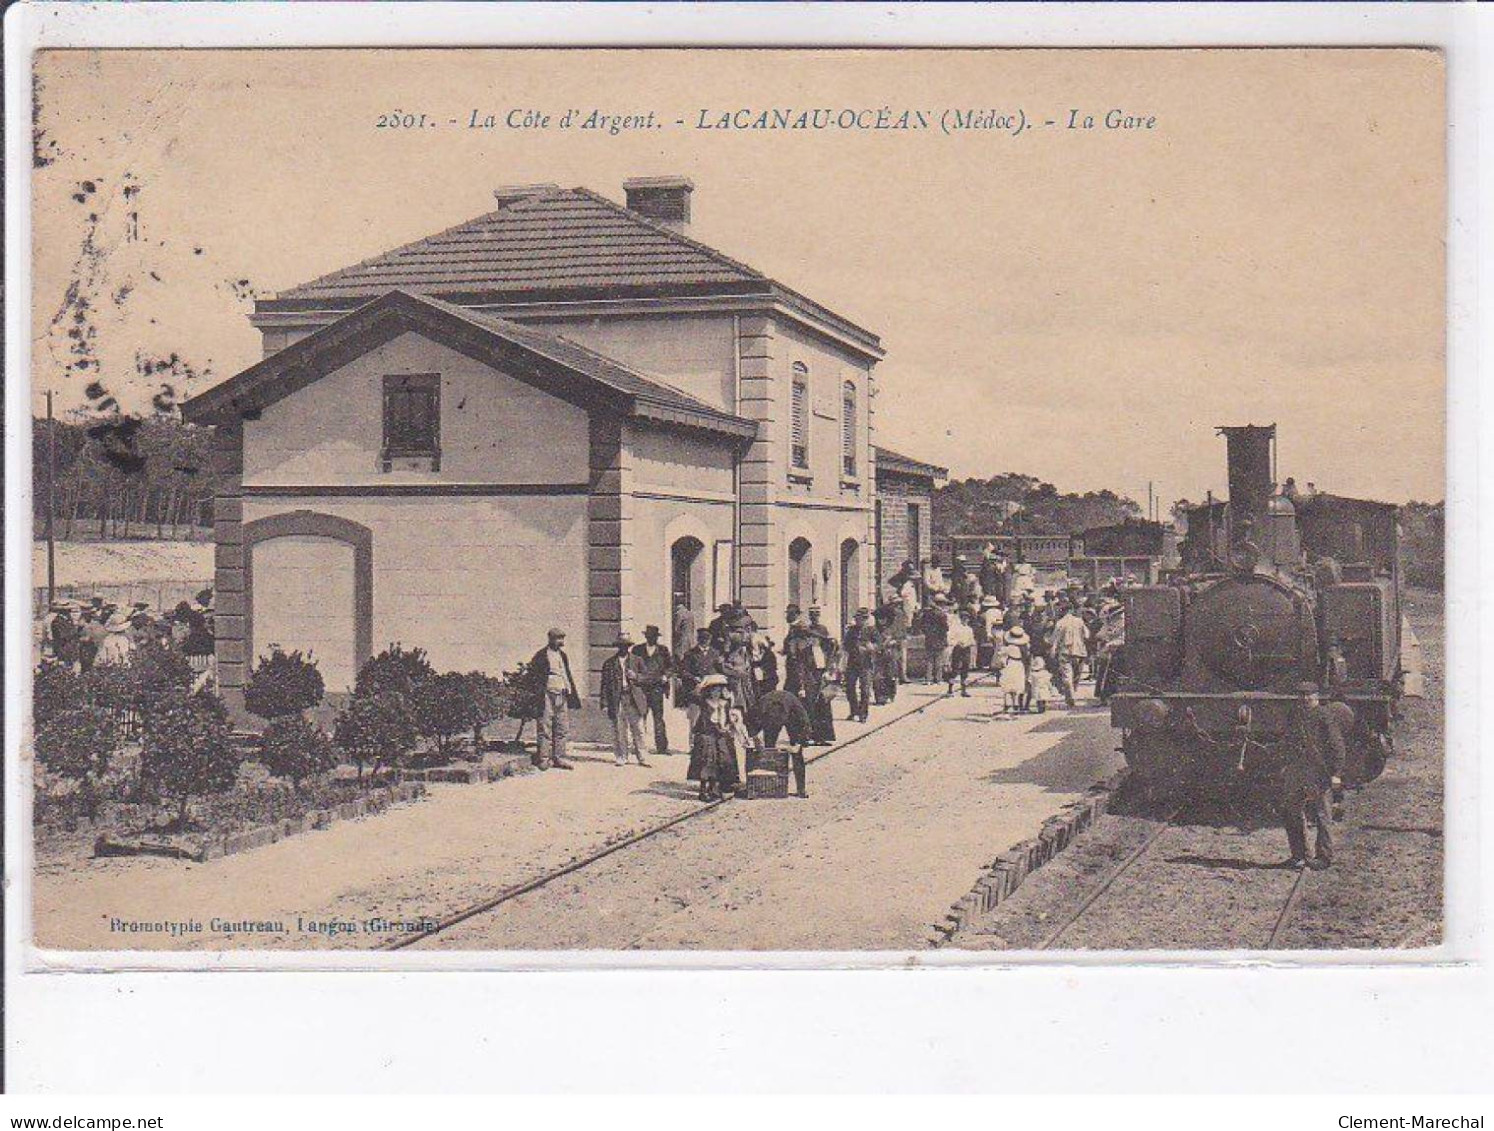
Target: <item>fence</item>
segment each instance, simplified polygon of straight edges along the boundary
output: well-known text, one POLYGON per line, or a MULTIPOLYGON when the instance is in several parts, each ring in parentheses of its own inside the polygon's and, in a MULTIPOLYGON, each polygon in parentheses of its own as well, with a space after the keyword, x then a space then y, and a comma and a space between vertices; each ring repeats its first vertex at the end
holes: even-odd
MULTIPOLYGON (((70 599, 87 601, 98 596, 105 602, 123 607, 142 601, 158 612, 168 611, 184 600, 190 602, 204 589, 212 587, 214 583, 210 577, 198 580, 145 580, 123 584, 101 585, 58 585, 55 592, 57 600, 70 599)), ((47 588, 42 586, 33 588, 33 619, 39 619, 47 613, 47 588)))

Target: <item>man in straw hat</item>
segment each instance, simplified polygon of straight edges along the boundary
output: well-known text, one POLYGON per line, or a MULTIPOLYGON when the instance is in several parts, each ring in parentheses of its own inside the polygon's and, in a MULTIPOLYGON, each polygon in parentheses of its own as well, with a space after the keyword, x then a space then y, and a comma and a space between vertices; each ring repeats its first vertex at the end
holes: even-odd
POLYGON ((630 634, 623 630, 616 639, 616 652, 603 663, 599 696, 602 708, 613 725, 616 766, 625 766, 632 757, 640 765, 647 765, 642 756, 643 745, 642 720, 648 709, 648 696, 638 679, 638 664, 633 653, 634 641, 630 634))

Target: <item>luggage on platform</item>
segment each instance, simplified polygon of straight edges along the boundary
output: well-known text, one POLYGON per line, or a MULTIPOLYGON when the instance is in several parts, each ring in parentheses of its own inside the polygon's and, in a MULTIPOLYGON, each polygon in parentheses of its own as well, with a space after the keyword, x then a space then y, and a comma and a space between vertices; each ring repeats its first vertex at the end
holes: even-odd
POLYGON ((789 773, 763 769, 749 770, 746 776, 746 786, 745 795, 746 799, 784 799, 788 797, 789 773))

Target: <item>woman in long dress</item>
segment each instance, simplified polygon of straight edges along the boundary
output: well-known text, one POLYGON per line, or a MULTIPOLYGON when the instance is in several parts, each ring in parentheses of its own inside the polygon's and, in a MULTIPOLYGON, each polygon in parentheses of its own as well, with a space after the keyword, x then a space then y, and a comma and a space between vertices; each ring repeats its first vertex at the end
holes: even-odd
POLYGON ((121 612, 115 612, 105 624, 106 634, 99 646, 98 653, 94 660, 95 666, 102 667, 115 666, 122 667, 129 666, 134 649, 134 645, 129 636, 130 620, 121 612))
POLYGON ((718 674, 709 674, 701 681, 696 693, 701 708, 692 732, 691 758, 687 773, 687 780, 700 782, 699 799, 703 801, 719 800, 736 789, 740 781, 737 762, 737 744, 741 727, 739 719, 735 719, 726 677, 718 674))
POLYGON ((1009 714, 1019 712, 1022 708, 1028 685, 1028 675, 1021 648, 1016 644, 1010 643, 1004 646, 1004 663, 1001 671, 1000 688, 1004 695, 1004 711, 1009 714))

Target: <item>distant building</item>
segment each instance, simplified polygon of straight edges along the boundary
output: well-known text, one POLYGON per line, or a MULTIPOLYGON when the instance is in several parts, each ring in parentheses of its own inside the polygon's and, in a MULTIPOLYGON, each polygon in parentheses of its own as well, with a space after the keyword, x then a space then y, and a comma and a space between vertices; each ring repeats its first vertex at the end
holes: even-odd
POLYGON ((878 446, 875 451, 877 495, 875 517, 876 571, 877 585, 884 587, 891 576, 907 561, 919 562, 932 555, 932 521, 933 492, 937 483, 947 478, 947 469, 919 461, 878 446))

